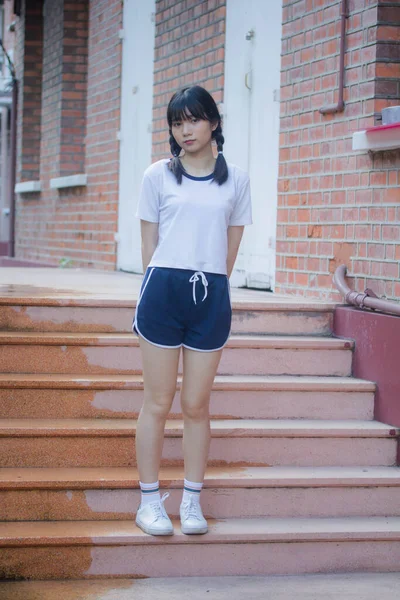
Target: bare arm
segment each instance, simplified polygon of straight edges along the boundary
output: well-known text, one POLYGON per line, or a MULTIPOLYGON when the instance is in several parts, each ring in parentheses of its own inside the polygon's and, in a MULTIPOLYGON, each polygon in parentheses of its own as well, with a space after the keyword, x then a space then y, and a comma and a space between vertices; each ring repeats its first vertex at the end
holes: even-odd
POLYGON ((143 272, 145 272, 150 262, 156 248, 158 240, 159 223, 147 221, 141 219, 141 246, 142 258, 143 272))
POLYGON ((232 272, 237 255, 244 230, 244 226, 228 226, 228 245, 227 268, 228 279, 232 272))

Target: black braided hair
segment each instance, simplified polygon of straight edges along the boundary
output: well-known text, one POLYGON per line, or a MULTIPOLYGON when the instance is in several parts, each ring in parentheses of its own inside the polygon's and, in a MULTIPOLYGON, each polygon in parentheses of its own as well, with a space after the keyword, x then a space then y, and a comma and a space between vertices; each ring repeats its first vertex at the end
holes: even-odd
POLYGON ((183 167, 179 157, 182 149, 176 141, 172 133, 172 123, 176 120, 181 120, 186 118, 186 109, 190 112, 193 117, 200 119, 205 119, 213 123, 218 122, 218 126, 212 133, 212 139, 216 142, 218 153, 213 174, 213 181, 221 185, 228 179, 228 167, 223 152, 224 137, 222 133, 222 117, 213 98, 209 92, 199 85, 184 88, 174 93, 168 105, 167 112, 167 119, 169 127, 169 140, 172 157, 167 165, 174 174, 179 185, 182 181, 183 167))

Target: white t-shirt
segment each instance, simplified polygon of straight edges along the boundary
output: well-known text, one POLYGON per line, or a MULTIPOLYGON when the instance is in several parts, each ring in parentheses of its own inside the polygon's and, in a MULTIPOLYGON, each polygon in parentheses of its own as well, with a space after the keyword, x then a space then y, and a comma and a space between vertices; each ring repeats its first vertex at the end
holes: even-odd
POLYGON ((227 274, 227 228, 231 225, 252 225, 251 193, 249 174, 234 164, 228 163, 228 179, 220 186, 212 180, 212 174, 205 177, 194 177, 188 174, 182 175, 182 185, 178 184, 174 174, 166 167, 170 159, 166 158, 153 163, 144 171, 136 214, 142 220, 159 223, 159 235, 158 244, 148 266, 156 266, 178 268, 215 273, 227 274))

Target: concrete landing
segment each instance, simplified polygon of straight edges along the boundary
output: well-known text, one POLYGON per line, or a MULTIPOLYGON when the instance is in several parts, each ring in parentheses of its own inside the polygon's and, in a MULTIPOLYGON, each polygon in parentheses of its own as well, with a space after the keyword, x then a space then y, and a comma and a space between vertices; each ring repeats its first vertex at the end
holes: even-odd
POLYGON ((250 600, 324 600, 391 600, 397 597, 400 584, 400 573, 381 574, 377 573, 361 573, 357 574, 253 577, 168 578, 133 580, 36 582, 20 582, 0 583, 0 600, 53 600, 58 597, 64 600, 137 600, 175 600, 176 598, 190 595, 191 600, 242 600, 246 597, 250 600))
MULTIPOLYGON (((0 297, 5 298, 73 298, 77 299, 98 298, 122 300, 127 299, 137 299, 142 281, 144 275, 115 271, 105 271, 92 269, 52 268, 0 267, 0 297)), ((324 301, 317 299, 307 299, 297 296, 281 295, 265 291, 237 288, 232 287, 232 302, 264 303, 268 306, 274 305, 298 308, 313 306, 315 310, 333 310, 338 303, 331 301, 324 301)))

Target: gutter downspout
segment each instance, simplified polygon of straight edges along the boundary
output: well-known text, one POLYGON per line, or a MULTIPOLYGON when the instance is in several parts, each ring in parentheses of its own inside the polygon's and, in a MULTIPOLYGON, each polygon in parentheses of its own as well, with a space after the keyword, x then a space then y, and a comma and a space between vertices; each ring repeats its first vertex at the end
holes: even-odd
MULTIPOLYGON (((4 46, 2 38, 0 40, 0 46, 3 53, 6 58, 12 82, 11 124, 10 125, 10 153, 9 176, 9 184, 8 188, 9 200, 8 205, 10 208, 10 231, 8 249, 8 257, 15 257, 15 196, 17 148, 17 119, 18 97, 18 82, 15 67, 7 51, 4 46)), ((15 5, 13 9, 18 9, 15 5)))
POLYGON ((10 228, 8 256, 15 257, 15 215, 16 209, 15 196, 16 174, 16 167, 17 125, 18 90, 18 80, 13 76, 12 98, 11 115, 10 140, 10 163, 9 186, 10 228))
POLYGON ((320 108, 319 111, 322 114, 332 114, 344 111, 344 105, 344 68, 345 42, 346 32, 346 18, 348 18, 347 4, 347 0, 342 0, 341 5, 341 26, 340 49, 340 57, 339 61, 340 65, 339 72, 339 99, 337 104, 329 105, 320 108))
POLYGON ((400 315, 400 304, 393 301, 378 298, 372 291, 368 289, 363 293, 353 291, 346 285, 345 276, 348 268, 344 265, 340 265, 336 270, 334 274, 333 281, 340 292, 344 297, 346 303, 362 308, 368 308, 386 313, 391 313, 396 315, 400 315))

